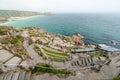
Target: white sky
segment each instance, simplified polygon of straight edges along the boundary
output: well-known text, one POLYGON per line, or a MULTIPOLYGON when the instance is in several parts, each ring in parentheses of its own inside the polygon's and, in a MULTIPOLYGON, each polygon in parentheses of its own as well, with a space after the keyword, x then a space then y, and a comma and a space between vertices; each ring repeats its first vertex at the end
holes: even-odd
POLYGON ((119 13, 120 11, 120 0, 0 0, 0 9, 5 9, 20 10, 38 11, 39 12, 52 12, 57 13, 55 12, 68 13, 73 13, 88 12, 103 13, 112 13, 110 12, 119 13))

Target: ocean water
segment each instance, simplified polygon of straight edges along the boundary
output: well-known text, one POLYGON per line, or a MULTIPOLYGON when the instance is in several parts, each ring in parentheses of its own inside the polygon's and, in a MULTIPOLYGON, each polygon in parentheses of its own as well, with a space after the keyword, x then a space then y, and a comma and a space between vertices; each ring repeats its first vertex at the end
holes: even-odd
POLYGON ((46 31, 55 33, 60 34, 67 35, 71 35, 75 33, 79 33, 83 35, 84 36, 84 40, 86 43, 101 44, 105 44, 116 47, 116 48, 120 48, 120 14, 53 14, 55 15, 47 16, 37 16, 31 17, 27 19, 22 19, 14 21, 12 21, 4 23, 4 25, 14 26, 17 27, 21 27, 34 26, 39 27, 46 30, 46 31))

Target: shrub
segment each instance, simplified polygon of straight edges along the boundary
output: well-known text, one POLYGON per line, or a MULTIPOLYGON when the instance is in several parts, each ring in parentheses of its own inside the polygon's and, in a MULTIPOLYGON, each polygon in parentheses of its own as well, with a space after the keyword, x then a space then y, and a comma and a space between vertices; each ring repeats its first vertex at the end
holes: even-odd
POLYGON ((23 49, 18 52, 20 55, 24 55, 25 53, 25 51, 23 49))
POLYGON ((11 40, 11 44, 20 45, 20 42, 21 36, 17 35, 16 37, 11 40))

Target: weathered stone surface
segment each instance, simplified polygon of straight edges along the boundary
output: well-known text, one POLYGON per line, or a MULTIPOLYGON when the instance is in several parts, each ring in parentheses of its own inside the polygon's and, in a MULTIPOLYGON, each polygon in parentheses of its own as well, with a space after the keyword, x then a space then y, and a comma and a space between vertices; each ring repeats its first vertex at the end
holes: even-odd
POLYGON ((20 72, 21 71, 15 71, 13 74, 12 79, 10 80, 18 80, 18 79, 20 72))
POLYGON ((26 71, 25 73, 25 71, 21 71, 19 76, 18 80, 24 80, 25 78, 26 71))
POLYGON ((21 58, 17 57, 13 57, 13 58, 6 62, 5 65, 9 67, 15 67, 21 62, 21 58))
POLYGON ((9 52, 5 50, 0 50, 0 62, 4 62, 12 57, 14 56, 9 52))
POLYGON ((13 71, 10 71, 5 80, 11 80, 13 73, 13 71))
POLYGON ((46 73, 45 74, 37 75, 36 74, 36 79, 34 80, 62 80, 55 75, 46 73))

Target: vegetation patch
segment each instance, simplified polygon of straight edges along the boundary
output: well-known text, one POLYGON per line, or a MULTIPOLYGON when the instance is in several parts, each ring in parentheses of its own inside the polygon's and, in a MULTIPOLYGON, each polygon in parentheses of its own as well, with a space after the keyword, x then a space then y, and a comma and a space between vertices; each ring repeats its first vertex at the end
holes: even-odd
POLYGON ((53 61, 60 62, 65 60, 70 57, 69 56, 67 53, 62 53, 53 51, 43 48, 42 48, 45 54, 53 61))
POLYGON ((7 31, 8 32, 14 28, 12 27, 0 26, 0 35, 7 35, 7 31))
POLYGON ((62 56, 67 56, 65 57, 70 56, 66 53, 62 52, 58 52, 50 50, 43 48, 44 51, 49 53, 62 56))
POLYGON ((70 37, 61 35, 61 37, 62 39, 68 41, 66 42, 71 42, 72 40, 70 37))
POLYGON ((98 51, 94 52, 88 53, 90 56, 95 57, 104 57, 104 54, 101 52, 98 51))
POLYGON ((18 53, 19 55, 23 55, 26 54, 25 50, 23 49, 21 50, 19 50, 18 53))
POLYGON ((17 35, 16 37, 11 40, 11 44, 18 45, 18 47, 21 43, 21 36, 17 35))
POLYGON ((40 49, 37 45, 34 45, 34 50, 41 56, 43 56, 43 54, 40 49))
POLYGON ((0 39, 0 42, 3 44, 13 44, 17 46, 20 46, 21 44, 21 39, 22 37, 18 35, 16 37, 10 36, 11 37, 7 37, 0 39))
POLYGON ((40 72, 47 73, 60 74, 71 74, 73 73, 69 71, 64 69, 57 69, 48 64, 40 63, 38 64, 32 69, 31 70, 32 73, 40 72))
POLYGON ((9 44, 11 40, 11 38, 7 37, 8 38, 4 38, 0 39, 0 43, 5 44, 9 44))
POLYGON ((31 37, 35 36, 39 36, 40 35, 33 33, 35 32, 29 32, 29 36, 31 37))
POLYGON ((116 77, 111 80, 120 80, 120 76, 116 77))

